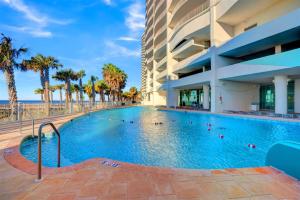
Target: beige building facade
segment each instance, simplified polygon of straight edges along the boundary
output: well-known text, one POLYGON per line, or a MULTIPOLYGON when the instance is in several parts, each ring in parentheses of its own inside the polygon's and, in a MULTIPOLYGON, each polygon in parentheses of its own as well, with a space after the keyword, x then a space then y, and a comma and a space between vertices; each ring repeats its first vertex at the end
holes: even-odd
POLYGON ((300 51, 300 19, 300 0, 186 0, 146 0, 146 28, 143 36, 142 91, 144 105, 164 105, 170 107, 185 106, 196 107, 214 112, 263 110, 272 111, 279 114, 300 113, 300 59, 298 59, 300 51))

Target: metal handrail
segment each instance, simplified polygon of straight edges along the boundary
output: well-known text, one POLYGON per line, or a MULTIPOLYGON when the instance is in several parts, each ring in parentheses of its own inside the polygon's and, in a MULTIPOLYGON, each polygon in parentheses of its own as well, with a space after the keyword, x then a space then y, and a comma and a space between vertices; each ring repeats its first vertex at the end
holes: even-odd
POLYGON ((58 138, 58 153, 57 157, 58 161, 57 165, 58 169, 60 166, 60 134, 52 122, 45 122, 40 125, 38 135, 38 180, 41 180, 42 176, 42 148, 41 150, 42 141, 41 137, 42 133, 42 129, 46 126, 50 125, 56 134, 57 134, 58 138))

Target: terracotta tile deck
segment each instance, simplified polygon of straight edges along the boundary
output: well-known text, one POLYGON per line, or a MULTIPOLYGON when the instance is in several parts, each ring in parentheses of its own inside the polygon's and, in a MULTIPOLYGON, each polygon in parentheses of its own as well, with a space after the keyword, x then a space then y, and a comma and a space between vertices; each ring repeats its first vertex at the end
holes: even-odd
MULTIPOLYGON (((76 199, 81 200, 108 199, 159 200, 198 199, 209 200, 229 199, 252 200, 276 200, 281 199, 300 200, 300 182, 271 167, 217 170, 191 170, 153 167, 148 167, 108 160, 106 159, 93 159, 74 166, 57 169, 43 168, 43 177, 42 181, 36 182, 36 165, 21 156, 18 149, 20 142, 24 135, 18 135, 17 130, 14 132, 6 134, 5 138, 1 136, 0 141, 0 200, 18 199, 25 200, 63 200, 76 199), (118 163, 119 167, 112 167, 110 163, 118 163)), ((67 121, 71 118, 61 119, 60 123, 67 121)))

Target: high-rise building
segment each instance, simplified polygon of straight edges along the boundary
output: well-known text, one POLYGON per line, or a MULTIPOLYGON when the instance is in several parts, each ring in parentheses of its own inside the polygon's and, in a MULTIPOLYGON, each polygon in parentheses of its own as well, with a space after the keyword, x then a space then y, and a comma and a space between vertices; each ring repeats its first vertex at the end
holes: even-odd
POLYGON ((198 107, 215 112, 261 110, 269 110, 281 114, 292 112, 300 113, 300 21, 300 0, 153 0, 146 0, 146 25, 143 44, 145 55, 145 89, 143 93, 145 97, 143 103, 147 105, 165 105, 169 107, 184 106, 198 107))

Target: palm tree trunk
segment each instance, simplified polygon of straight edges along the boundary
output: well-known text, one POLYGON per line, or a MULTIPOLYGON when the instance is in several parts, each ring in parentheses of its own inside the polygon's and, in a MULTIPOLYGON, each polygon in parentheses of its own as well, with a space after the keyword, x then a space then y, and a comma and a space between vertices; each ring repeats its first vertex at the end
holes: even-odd
POLYGON ((45 88, 45 79, 43 70, 40 70, 40 80, 43 91, 45 88))
POLYGON ((110 102, 110 93, 112 92, 108 92, 107 95, 108 102, 110 102))
POLYGON ((50 102, 53 103, 53 91, 50 91, 51 96, 50 97, 50 102))
POLYGON ((93 80, 92 82, 92 101, 93 107, 95 104, 95 86, 93 80))
POLYGON ((67 110, 69 107, 69 95, 68 90, 69 92, 69 86, 67 81, 65 84, 65 106, 67 110))
POLYGON ((41 93, 41 102, 44 102, 44 95, 45 94, 41 93))
POLYGON ((104 91, 100 91, 101 101, 104 102, 105 102, 105 100, 104 91))
POLYGON ((115 91, 112 91, 112 94, 113 102, 115 102, 115 91))
POLYGON ((60 91, 60 104, 62 104, 62 89, 58 90, 60 91))
POLYGON ((46 68, 45 71, 45 91, 44 89, 45 95, 46 111, 46 115, 49 116, 50 114, 50 108, 49 93, 49 83, 50 85, 49 80, 49 68, 46 68))
POLYGON ((83 92, 82 79, 80 78, 79 80, 80 94, 81 110, 82 112, 83 106, 83 92))
POLYGON ((67 89, 68 103, 69 112, 72 113, 73 111, 73 102, 71 90, 71 84, 69 79, 67 82, 67 89))
POLYGON ((17 116, 17 93, 16 89, 14 73, 14 69, 11 67, 8 67, 4 68, 4 73, 6 80, 8 89, 8 93, 9 101, 11 109, 11 116, 13 120, 17 120, 18 119, 17 116))
POLYGON ((76 103, 79 108, 79 93, 80 92, 76 91, 76 103))

